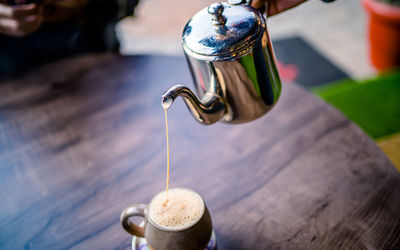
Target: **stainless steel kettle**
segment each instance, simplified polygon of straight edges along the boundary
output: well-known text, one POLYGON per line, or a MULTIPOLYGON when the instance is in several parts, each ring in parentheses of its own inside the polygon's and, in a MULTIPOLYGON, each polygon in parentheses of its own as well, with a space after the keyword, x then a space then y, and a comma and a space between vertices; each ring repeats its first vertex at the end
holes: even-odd
POLYGON ((268 34, 265 20, 262 13, 239 0, 231 0, 226 3, 215 3, 201 10, 190 19, 183 30, 182 41, 184 51, 193 79, 198 97, 188 88, 182 85, 175 85, 162 95, 162 106, 167 109, 171 106, 176 97, 181 96, 196 120, 206 125, 221 121, 229 123, 242 123, 251 121, 261 116, 270 110, 279 98, 281 90, 281 83, 271 43, 268 34))

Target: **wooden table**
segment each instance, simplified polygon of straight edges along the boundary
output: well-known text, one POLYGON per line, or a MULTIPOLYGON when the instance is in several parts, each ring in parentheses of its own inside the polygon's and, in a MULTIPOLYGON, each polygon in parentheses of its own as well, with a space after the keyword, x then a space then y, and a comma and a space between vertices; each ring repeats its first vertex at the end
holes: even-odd
MULTIPOLYGON (((18 79, 0 83, 0 249, 54 249, 65 248, 88 249, 129 249, 132 238, 120 227, 119 216, 123 208, 132 203, 146 203, 157 192, 163 189, 166 175, 166 148, 163 111, 160 104, 162 93, 171 85, 181 83, 191 85, 191 79, 184 59, 179 57, 148 56, 126 57, 110 55, 95 55, 65 60, 38 69, 18 79)), ((394 249, 400 247, 400 175, 373 141, 335 109, 294 84, 285 84, 278 104, 269 114, 251 123, 240 125, 217 124, 210 126, 200 125, 192 118, 181 100, 174 103, 169 112, 171 153, 171 186, 183 186, 195 189, 202 194, 211 212, 220 249, 394 249)))

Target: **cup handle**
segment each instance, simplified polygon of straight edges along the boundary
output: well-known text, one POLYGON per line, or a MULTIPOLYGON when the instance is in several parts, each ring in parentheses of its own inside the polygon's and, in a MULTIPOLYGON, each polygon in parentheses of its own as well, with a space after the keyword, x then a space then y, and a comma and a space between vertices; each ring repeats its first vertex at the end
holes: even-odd
POLYGON ((145 217, 145 216, 147 205, 143 204, 134 204, 130 206, 125 208, 122 212, 120 217, 120 221, 123 228, 129 233, 136 236, 144 238, 144 227, 139 226, 129 220, 132 217, 136 217, 134 216, 146 218, 145 217))

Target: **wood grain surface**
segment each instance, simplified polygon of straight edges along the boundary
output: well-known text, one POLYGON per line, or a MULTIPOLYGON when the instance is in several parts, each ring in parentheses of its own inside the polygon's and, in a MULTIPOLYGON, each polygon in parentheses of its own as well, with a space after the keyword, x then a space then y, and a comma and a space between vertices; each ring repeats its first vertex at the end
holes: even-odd
MULTIPOLYGON (((179 57, 145 56, 127 57, 111 55, 92 55, 65 60, 42 67, 17 79, 0 83, 0 249, 130 249, 131 236, 120 227, 119 216, 124 207, 132 203, 148 203, 153 195, 164 188, 166 169, 166 148, 163 111, 160 104, 162 93, 172 85, 179 83, 191 86, 191 80, 185 60, 179 57)), ((210 210, 216 232, 219 249, 400 249, 400 175, 373 141, 335 109, 294 84, 284 84, 280 101, 271 112, 256 121, 241 125, 218 124, 210 126, 200 125, 192 118, 180 99, 169 110, 169 120, 171 155, 171 187, 184 186, 198 191, 204 198, 210 210)))

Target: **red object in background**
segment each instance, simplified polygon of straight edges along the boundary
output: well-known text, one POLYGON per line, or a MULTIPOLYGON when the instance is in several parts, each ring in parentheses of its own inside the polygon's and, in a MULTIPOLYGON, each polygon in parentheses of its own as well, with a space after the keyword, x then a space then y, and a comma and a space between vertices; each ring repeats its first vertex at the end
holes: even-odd
POLYGON ((370 44, 370 56, 373 66, 380 71, 384 71, 396 67, 400 67, 400 7, 380 2, 376 0, 362 0, 363 5, 369 14, 369 28, 368 33, 370 44))
POLYGON ((293 64, 285 64, 277 60, 278 67, 281 79, 287 82, 294 82, 298 75, 298 71, 299 71, 297 66, 293 64))

